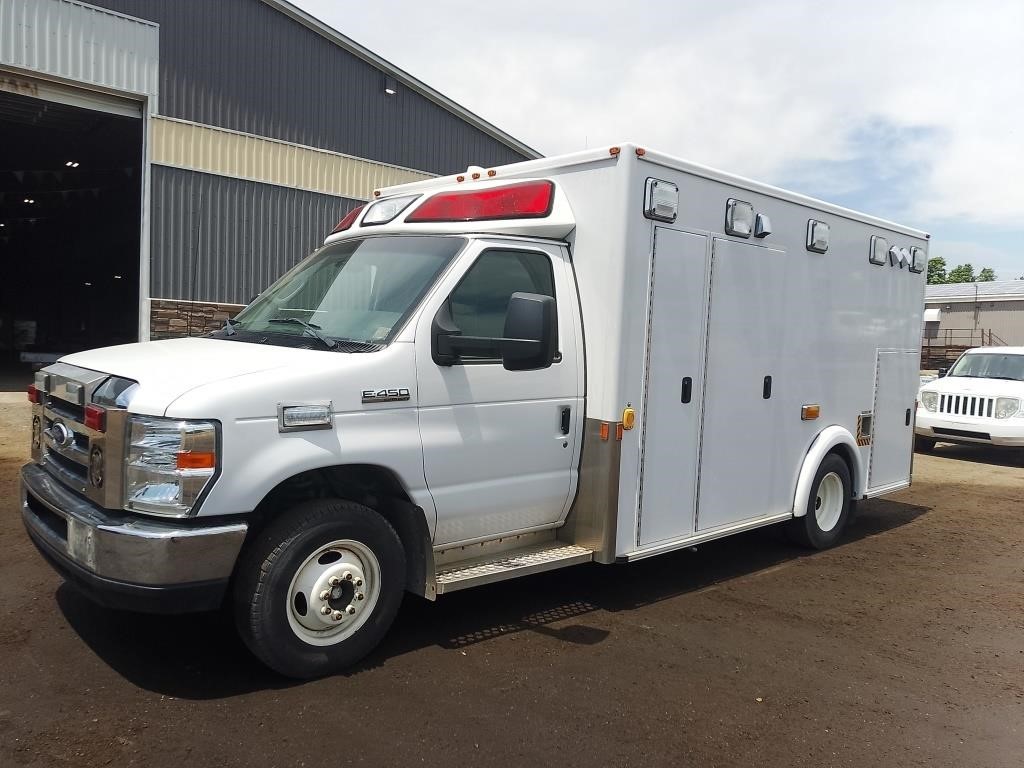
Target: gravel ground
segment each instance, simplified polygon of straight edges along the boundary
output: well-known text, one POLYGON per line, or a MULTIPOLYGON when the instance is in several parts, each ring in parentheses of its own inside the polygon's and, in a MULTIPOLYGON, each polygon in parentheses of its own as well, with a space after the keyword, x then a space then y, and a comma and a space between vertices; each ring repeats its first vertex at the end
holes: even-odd
POLYGON ((434 605, 409 596, 383 646, 349 675, 300 684, 274 676, 252 659, 220 615, 165 618, 112 612, 95 606, 62 583, 29 544, 18 516, 17 469, 28 457, 27 409, 20 394, 0 397, 0 766, 153 766, 481 765, 920 766, 1020 767, 1024 750, 1024 477, 1019 455, 948 446, 916 459, 913 489, 864 504, 842 547, 812 555, 788 545, 775 530, 764 530, 627 566, 583 566, 443 597, 434 605))

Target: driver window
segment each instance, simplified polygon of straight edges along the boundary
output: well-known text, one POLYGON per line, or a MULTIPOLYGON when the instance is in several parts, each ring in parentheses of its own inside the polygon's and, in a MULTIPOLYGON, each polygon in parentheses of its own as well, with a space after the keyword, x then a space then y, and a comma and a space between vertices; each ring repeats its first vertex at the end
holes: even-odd
MULTIPOLYGON (((503 337, 505 314, 512 294, 516 292, 534 293, 554 297, 552 265, 548 256, 540 252, 508 250, 488 250, 481 254, 449 298, 449 307, 452 319, 465 336, 499 338, 503 337)), ((499 350, 495 348, 472 356, 462 355, 463 360, 488 361, 500 359, 499 350)))

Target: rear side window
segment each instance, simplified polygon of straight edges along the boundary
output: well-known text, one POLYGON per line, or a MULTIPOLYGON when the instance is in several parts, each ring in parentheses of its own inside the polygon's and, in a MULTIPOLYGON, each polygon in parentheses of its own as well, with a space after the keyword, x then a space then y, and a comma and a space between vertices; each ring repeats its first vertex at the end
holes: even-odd
MULTIPOLYGON (((452 319, 465 336, 499 338, 503 337, 505 314, 512 294, 516 292, 534 293, 554 297, 553 272, 550 258, 541 252, 509 250, 488 250, 481 254, 449 298, 449 307, 452 319)), ((497 360, 501 356, 496 348, 471 357, 463 354, 463 360, 497 360)))

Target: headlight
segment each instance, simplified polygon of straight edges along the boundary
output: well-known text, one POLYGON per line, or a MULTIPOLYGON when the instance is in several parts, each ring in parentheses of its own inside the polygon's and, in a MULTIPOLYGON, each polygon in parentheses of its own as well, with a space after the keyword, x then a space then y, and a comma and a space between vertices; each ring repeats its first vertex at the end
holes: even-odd
POLYGON ((933 412, 936 411, 938 399, 938 394, 933 391, 922 391, 920 394, 920 401, 926 410, 933 412))
POLYGON ((125 509, 145 513, 177 517, 188 515, 203 492, 211 482, 217 470, 218 423, 210 421, 199 421, 133 416, 130 420, 130 438, 125 464, 125 509))
POLYGON ((1001 397, 996 399, 994 415, 998 419, 1006 419, 1016 414, 1020 407, 1020 400, 1016 398, 1001 397))

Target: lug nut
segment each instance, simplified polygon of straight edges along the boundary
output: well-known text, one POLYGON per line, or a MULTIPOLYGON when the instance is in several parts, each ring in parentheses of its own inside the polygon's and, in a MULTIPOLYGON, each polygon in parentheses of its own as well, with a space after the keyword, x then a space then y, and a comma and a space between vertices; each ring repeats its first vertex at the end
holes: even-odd
POLYGON ((318 594, 321 601, 326 601, 330 599, 331 594, 331 590, 324 590, 318 594))
POLYGON ((353 576, 351 572, 346 572, 343 574, 343 578, 347 581, 351 581, 353 580, 353 576))
POLYGON ((335 587, 339 586, 341 583, 341 579, 337 576, 331 576, 328 582, 330 586, 335 587))
POLYGON ((331 614, 332 610, 327 606, 322 606, 320 609, 320 613, 325 616, 331 614))
POLYGON ((340 611, 335 610, 332 614, 332 619, 335 621, 340 621, 344 618, 344 614, 340 611))
POLYGON ((360 587, 364 584, 362 579, 356 579, 355 582, 355 586, 360 587))
POLYGON ((360 600, 364 600, 365 595, 361 592, 357 592, 355 596, 357 600, 362 601, 360 600))
POLYGON ((356 613, 356 609, 354 606, 350 605, 346 609, 349 615, 353 615, 356 613))

